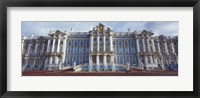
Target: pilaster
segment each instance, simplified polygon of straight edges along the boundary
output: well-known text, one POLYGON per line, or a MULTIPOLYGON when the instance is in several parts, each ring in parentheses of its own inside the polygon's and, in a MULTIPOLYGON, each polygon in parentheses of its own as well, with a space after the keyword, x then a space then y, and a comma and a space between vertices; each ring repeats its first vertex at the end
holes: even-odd
POLYGON ((53 38, 53 41, 52 48, 51 52, 54 52, 54 47, 55 49, 54 45, 55 47, 55 38, 53 38))
POLYGON ((97 35, 97 51, 99 51, 99 35, 97 35))
POLYGON ((57 49, 57 53, 59 53, 60 47, 60 38, 58 38, 57 49))

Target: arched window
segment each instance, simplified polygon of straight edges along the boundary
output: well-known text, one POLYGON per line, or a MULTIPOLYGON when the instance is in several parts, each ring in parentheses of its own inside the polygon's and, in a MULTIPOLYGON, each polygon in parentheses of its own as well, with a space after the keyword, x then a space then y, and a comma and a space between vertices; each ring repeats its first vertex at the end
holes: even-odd
POLYGON ((111 57, 111 56, 108 55, 106 59, 107 63, 110 63, 111 59, 110 61, 111 57))
POLYGON ((82 56, 80 56, 79 60, 80 58, 79 62, 81 65, 82 61, 82 56))
POLYGON ((81 40, 81 46, 85 45, 83 44, 83 40, 81 40))
POLYGON ((100 58, 100 63, 103 63, 103 56, 101 54, 99 58, 100 58))
POLYGON ((119 40, 119 41, 119 45, 121 48, 122 44, 121 40, 119 40))
POLYGON ((96 56, 93 55, 92 58, 93 63, 96 63, 96 56))
POLYGON ((76 47, 78 43, 76 39, 75 41, 75 45, 76 47))
POLYGON ((130 64, 130 59, 127 55, 126 62, 129 62, 130 64))
POLYGON ((72 41, 70 39, 69 44, 70 45, 72 45, 72 41))
POLYGON ((38 66, 40 62, 40 58, 37 58, 35 61, 35 67, 37 67, 38 66))
POLYGON ((125 42, 125 46, 129 45, 128 44, 127 39, 125 42))
POLYGON ((73 63, 76 62, 76 57, 74 55, 73 59, 73 63))
POLYGON ((86 63, 90 62, 89 61, 89 57, 87 55, 85 58, 86 63))
POLYGON ((40 65, 43 66, 45 62, 44 63, 45 59, 46 58, 42 58, 40 62, 40 65))
POLYGON ((70 53, 71 49, 71 46, 69 46, 68 49, 68 54, 72 54, 70 53))
POLYGON ((28 61, 27 67, 28 66, 29 68, 32 64, 33 60, 31 57, 28 61))

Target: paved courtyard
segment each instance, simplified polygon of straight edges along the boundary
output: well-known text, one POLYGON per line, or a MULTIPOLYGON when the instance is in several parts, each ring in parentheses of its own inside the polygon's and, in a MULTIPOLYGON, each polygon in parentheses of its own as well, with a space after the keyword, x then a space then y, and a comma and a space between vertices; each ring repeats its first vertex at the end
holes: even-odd
POLYGON ((146 71, 133 71, 126 73, 128 72, 81 72, 65 71, 32 71, 22 72, 22 76, 178 76, 178 71, 148 71, 144 70, 146 71))

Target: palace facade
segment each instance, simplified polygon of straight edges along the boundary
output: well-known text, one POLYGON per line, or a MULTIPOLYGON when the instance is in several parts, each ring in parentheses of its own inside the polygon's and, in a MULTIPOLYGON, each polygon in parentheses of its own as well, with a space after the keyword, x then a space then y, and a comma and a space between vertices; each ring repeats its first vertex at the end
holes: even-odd
POLYGON ((155 70, 178 70, 178 36, 163 36, 165 35, 154 36, 154 32, 145 30, 141 31, 127 32, 116 32, 112 31, 109 27, 106 27, 101 23, 88 32, 62 32, 58 30, 49 32, 48 36, 22 36, 22 71, 35 70, 64 70, 72 68, 76 71, 115 71, 126 70, 127 66, 134 69, 155 70))

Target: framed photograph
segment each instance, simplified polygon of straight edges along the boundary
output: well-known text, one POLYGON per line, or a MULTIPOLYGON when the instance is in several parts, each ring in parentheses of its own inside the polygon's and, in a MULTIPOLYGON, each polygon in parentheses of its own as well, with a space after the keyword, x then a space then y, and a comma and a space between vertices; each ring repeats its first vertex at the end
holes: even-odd
POLYGON ((199 39, 199 11, 200 7, 199 0, 181 0, 160 1, 154 0, 130 0, 120 1, 104 0, 98 1, 86 0, 82 1, 76 0, 51 0, 47 1, 39 0, 34 1, 14 0, 7 0, 0 3, 1 8, 0 13, 1 46, 0 50, 1 56, 0 64, 1 74, 1 82, 0 86, 1 90, 1 97, 23 98, 32 97, 124 97, 142 97, 146 98, 150 96, 159 98, 162 97, 174 97, 178 98, 183 96, 188 98, 195 97, 199 97, 199 59, 199 39))

